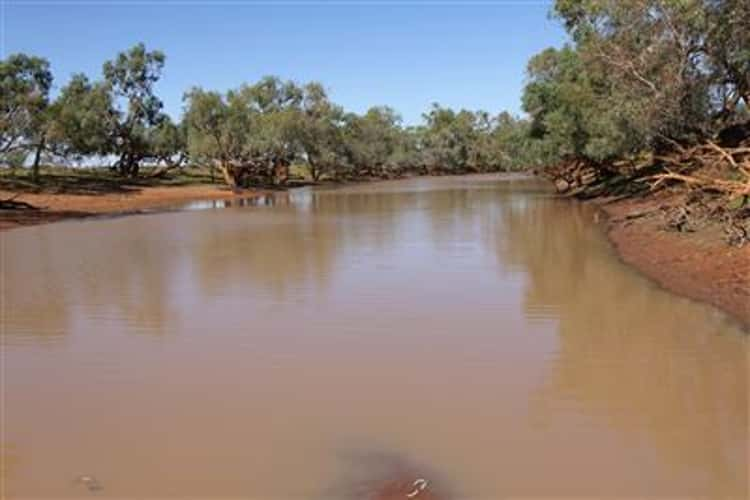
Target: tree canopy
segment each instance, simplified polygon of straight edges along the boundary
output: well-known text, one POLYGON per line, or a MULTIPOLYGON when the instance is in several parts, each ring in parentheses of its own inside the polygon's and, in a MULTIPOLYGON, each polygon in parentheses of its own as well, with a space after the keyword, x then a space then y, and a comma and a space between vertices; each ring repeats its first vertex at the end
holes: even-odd
POLYGON ((645 150, 659 150, 676 142, 691 143, 713 135, 729 124, 741 121, 750 96, 750 15, 741 1, 723 0, 556 0, 553 11, 570 33, 573 44, 560 49, 548 49, 533 57, 528 66, 528 81, 523 98, 524 110, 532 117, 532 136, 543 140, 541 150, 548 161, 573 156, 582 157, 601 162, 636 154, 645 150))
POLYGON ((374 106, 361 114, 348 112, 332 100, 322 82, 292 82, 271 76, 224 91, 195 87, 184 93, 184 112, 178 121, 165 113, 156 88, 166 64, 165 54, 139 43, 104 63, 98 80, 77 73, 51 99, 52 77, 47 60, 18 53, 0 62, 2 120, 0 124, 0 162, 15 166, 33 155, 36 166, 44 153, 62 158, 105 158, 121 176, 138 176, 141 164, 158 165, 157 174, 188 164, 206 164, 221 171, 223 180, 232 187, 286 183, 291 165, 304 165, 313 181, 424 174, 506 171, 554 164, 566 159, 582 159, 602 169, 618 161, 711 138, 727 127, 750 120, 750 12, 742 0, 556 0, 552 12, 571 34, 567 46, 546 49, 530 58, 522 101, 525 117, 479 110, 451 109, 435 104, 424 113, 422 123, 406 127, 397 112, 388 106, 374 106))

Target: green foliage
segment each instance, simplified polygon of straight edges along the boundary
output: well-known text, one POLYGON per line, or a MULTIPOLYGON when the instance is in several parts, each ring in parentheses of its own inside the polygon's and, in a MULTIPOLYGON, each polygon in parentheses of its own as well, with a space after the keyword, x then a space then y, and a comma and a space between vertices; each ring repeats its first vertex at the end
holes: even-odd
POLYGON ((95 155, 104 157, 112 155, 116 157, 115 169, 123 176, 136 176, 142 163, 146 161, 163 161, 170 162, 177 157, 184 157, 184 135, 162 110, 163 104, 155 94, 154 86, 159 79, 166 57, 159 51, 147 51, 143 44, 139 44, 117 55, 115 59, 103 64, 103 80, 92 82, 83 74, 74 75, 71 80, 62 90, 54 106, 54 123, 51 129, 51 140, 57 144, 57 149, 65 154, 84 157, 95 155))
POLYGON ((49 105, 49 92, 53 79, 47 60, 18 53, 0 61, 0 163, 18 163, 18 158, 25 155, 39 143, 39 130, 44 127, 47 120, 47 109, 49 105))
POLYGON ((483 152, 478 148, 478 131, 476 116, 469 111, 463 110, 458 112, 433 104, 432 109, 424 115, 425 125, 423 140, 423 153, 425 162, 429 170, 437 170, 441 169, 453 172, 463 169, 474 169, 483 152))
POLYGON ((158 127, 167 117, 162 113, 163 103, 155 94, 154 85, 159 80, 165 61, 165 55, 159 51, 148 52, 143 44, 138 44, 125 52, 120 52, 114 60, 105 62, 103 66, 104 82, 111 94, 111 103, 115 107, 108 112, 113 119, 114 129, 109 152, 119 157, 116 166, 122 175, 137 175, 141 161, 153 156, 152 145, 149 140, 152 135, 152 129, 158 127))
POLYGON ((436 104, 424 114, 421 126, 404 127, 398 114, 391 107, 373 107, 363 114, 349 113, 332 101, 321 83, 299 84, 270 76, 222 93, 194 87, 185 94, 184 120, 176 124, 164 113, 155 89, 165 64, 165 55, 138 44, 104 64, 100 81, 75 74, 52 103, 49 98, 52 77, 47 60, 18 53, 0 62, 0 163, 22 164, 33 151, 36 172, 42 153, 81 158, 114 158, 120 175, 137 176, 141 164, 149 162, 163 168, 183 165, 189 154, 191 162, 218 168, 229 185, 283 183, 293 162, 305 166, 313 180, 410 174, 482 172, 537 167, 573 158, 601 165, 713 136, 726 125, 750 121, 750 13, 745 0, 555 0, 553 12, 571 34, 571 45, 542 51, 530 60, 522 104, 528 119, 482 111, 454 110, 436 104))
POLYGON ((425 116, 424 125, 404 128, 396 111, 386 106, 373 107, 363 114, 346 113, 342 107, 331 101, 323 85, 315 81, 302 85, 270 76, 222 93, 195 87, 185 93, 183 121, 175 123, 163 111, 156 90, 166 59, 161 51, 149 51, 139 43, 103 65, 101 80, 92 80, 82 74, 73 75, 53 103, 48 99, 52 76, 45 60, 18 54, 2 62, 3 105, 2 144, 6 164, 19 164, 32 151, 36 151, 34 165, 38 168, 41 152, 78 160, 115 159, 114 168, 121 176, 137 176, 143 163, 155 166, 150 175, 160 175, 184 164, 189 157, 192 163, 220 170, 229 186, 285 182, 292 161, 305 166, 313 180, 367 177, 389 177, 409 174, 474 172, 516 169, 531 161, 536 142, 530 140, 530 123, 504 114, 494 118, 485 112, 455 111, 435 105, 425 116))
POLYGON ((309 166, 309 171, 314 181, 318 181, 323 175, 334 176, 341 174, 347 160, 343 128, 345 115, 342 107, 335 104, 330 101, 324 88, 320 83, 312 82, 304 86, 300 117, 297 122, 296 135, 301 152, 309 166))
POLYGON ((532 160, 528 153, 530 128, 528 122, 503 113, 494 118, 484 111, 473 112, 466 110, 455 111, 434 104, 431 110, 424 115, 425 125, 421 130, 421 152, 423 160, 429 171, 453 173, 481 172, 517 170, 531 164, 532 160))
POLYGON ((62 90, 54 105, 56 110, 55 115, 55 122, 52 129, 52 140, 57 143, 60 151, 65 155, 82 157, 94 155, 107 155, 113 151, 112 144, 115 133, 116 118, 111 94, 106 84, 102 82, 91 82, 84 74, 76 74, 62 90))
POLYGON ((750 43, 750 14, 741 0, 556 0, 554 14, 563 21, 575 44, 561 49, 548 49, 532 58, 528 67, 529 80, 524 92, 523 105, 532 118, 531 136, 538 141, 538 149, 543 161, 552 162, 569 157, 584 158, 601 163, 636 155, 643 150, 659 150, 675 143, 692 143, 713 135, 728 123, 739 121, 750 96, 750 43))
POLYGON ((539 141, 533 139, 531 134, 532 126, 530 121, 512 116, 508 112, 503 112, 495 120, 495 124, 491 133, 492 165, 503 171, 515 171, 542 166, 541 155, 539 148, 539 141))
POLYGON ((345 117, 343 136, 347 159, 350 165, 354 170, 355 175, 377 175, 389 166, 393 167, 394 156, 400 146, 401 118, 391 107, 371 107, 362 117, 351 113, 345 117))
POLYGON ((160 120, 158 124, 150 129, 147 141, 150 145, 150 155, 158 162, 162 162, 170 167, 175 166, 181 166, 187 159, 187 125, 183 122, 176 124, 167 116, 160 120))
POLYGON ((703 44, 719 104, 722 109, 722 117, 731 121, 733 113, 743 115, 740 119, 747 120, 747 110, 750 105, 750 10, 745 0, 705 0, 706 32, 703 44))
POLYGON ((587 157, 596 161, 604 161, 637 151, 645 141, 644 130, 637 126, 638 112, 629 100, 617 100, 608 81, 593 68, 587 66, 577 51, 567 46, 561 49, 548 49, 530 59, 528 68, 529 80, 523 95, 523 108, 531 117, 531 136, 543 141, 537 146, 542 161, 549 163, 568 157, 587 157))
POLYGON ((301 107, 305 91, 292 82, 284 82, 274 77, 267 77, 253 85, 245 84, 224 94, 195 88, 185 94, 185 121, 187 128, 188 149, 193 156, 210 162, 218 167, 229 185, 237 186, 254 179, 269 183, 275 182, 279 169, 287 169, 299 151, 299 130, 302 117, 301 107))

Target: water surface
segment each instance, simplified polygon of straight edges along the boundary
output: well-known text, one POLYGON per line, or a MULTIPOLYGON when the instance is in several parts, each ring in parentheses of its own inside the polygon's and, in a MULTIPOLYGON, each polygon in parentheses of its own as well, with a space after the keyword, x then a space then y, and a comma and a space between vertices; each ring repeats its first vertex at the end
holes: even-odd
POLYGON ((452 498, 493 499, 512 497, 748 497, 748 337, 717 311, 664 292, 619 262, 587 208, 555 198, 538 181, 487 176, 389 182, 338 189, 297 191, 246 206, 61 223, 3 232, 5 439, 3 446, 5 490, 8 497, 235 497, 265 499, 332 499, 358 496, 396 470, 409 470, 452 498), (76 477, 94 476, 103 489, 92 494, 76 477))

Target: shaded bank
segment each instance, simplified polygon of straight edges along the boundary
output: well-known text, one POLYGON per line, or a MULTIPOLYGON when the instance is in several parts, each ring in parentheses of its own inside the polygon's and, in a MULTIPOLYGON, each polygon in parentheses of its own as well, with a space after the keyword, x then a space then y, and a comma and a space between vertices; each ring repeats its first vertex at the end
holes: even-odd
POLYGON ((607 232, 610 240, 623 260, 663 287, 677 294, 716 306, 744 324, 746 328, 750 326, 750 245, 738 247, 728 245, 722 236, 723 228, 718 224, 710 225, 694 232, 680 232, 668 229, 660 210, 663 205, 668 202, 669 195, 654 194, 641 198, 629 198, 612 202, 601 199, 593 201, 608 215, 607 232))

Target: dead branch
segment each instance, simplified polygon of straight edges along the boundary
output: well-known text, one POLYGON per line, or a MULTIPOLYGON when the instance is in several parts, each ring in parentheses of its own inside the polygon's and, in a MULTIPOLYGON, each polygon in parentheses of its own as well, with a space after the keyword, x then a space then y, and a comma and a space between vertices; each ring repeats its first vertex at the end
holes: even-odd
POLYGON ((750 178, 746 181, 723 180, 697 175, 686 175, 677 173, 667 170, 665 173, 648 176, 645 180, 655 181, 650 184, 651 190, 655 189, 664 182, 670 180, 677 181, 685 184, 690 187, 696 187, 701 189, 710 190, 726 194, 732 199, 742 196, 746 196, 750 195, 750 178))
POLYGON ((713 141, 708 141, 707 144, 710 148, 716 151, 725 159, 735 168, 738 168, 738 166, 732 155, 728 152, 717 145, 713 141))

